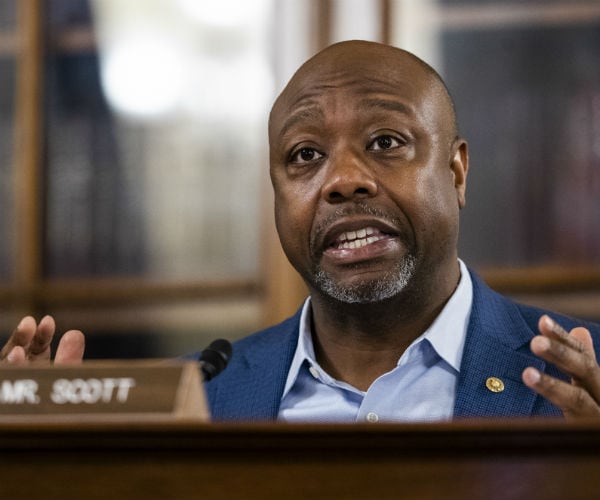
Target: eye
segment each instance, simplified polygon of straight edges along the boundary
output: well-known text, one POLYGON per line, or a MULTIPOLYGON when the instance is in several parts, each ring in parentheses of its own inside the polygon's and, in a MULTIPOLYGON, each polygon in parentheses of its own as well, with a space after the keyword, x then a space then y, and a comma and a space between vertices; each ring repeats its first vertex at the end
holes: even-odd
POLYGON ((292 153, 290 157, 290 162, 298 164, 305 163, 317 160, 325 156, 319 152, 315 149, 310 147, 304 147, 292 153))
POLYGON ((390 135, 382 135, 377 137, 368 145, 367 149, 371 151, 380 151, 392 149, 400 147, 402 144, 400 140, 390 135))

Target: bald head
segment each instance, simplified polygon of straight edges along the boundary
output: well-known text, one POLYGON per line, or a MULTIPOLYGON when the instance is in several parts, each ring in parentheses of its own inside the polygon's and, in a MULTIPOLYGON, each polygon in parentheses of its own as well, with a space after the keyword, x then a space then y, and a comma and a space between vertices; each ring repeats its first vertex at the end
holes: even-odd
POLYGON ((441 79, 431 67, 410 53, 390 46, 362 41, 351 41, 332 45, 309 60, 296 72, 273 106, 269 121, 270 173, 274 191, 276 224, 284 251, 314 294, 343 303, 378 303, 393 299, 402 301, 410 315, 416 311, 412 299, 422 296, 424 302, 445 300, 458 281, 457 248, 459 211, 465 204, 465 185, 468 163, 466 142, 457 137, 452 101, 441 79))
POLYGON ((337 43, 326 48, 308 60, 298 69, 272 106, 269 122, 269 136, 272 142, 275 135, 281 132, 282 114, 287 114, 300 100, 344 83, 351 84, 361 81, 377 86, 397 86, 397 90, 401 93, 407 84, 424 95, 429 108, 427 112, 437 114, 439 125, 450 140, 454 140, 458 135, 454 103, 444 82, 438 73, 428 64, 410 52, 388 45, 366 41, 354 40, 337 43))

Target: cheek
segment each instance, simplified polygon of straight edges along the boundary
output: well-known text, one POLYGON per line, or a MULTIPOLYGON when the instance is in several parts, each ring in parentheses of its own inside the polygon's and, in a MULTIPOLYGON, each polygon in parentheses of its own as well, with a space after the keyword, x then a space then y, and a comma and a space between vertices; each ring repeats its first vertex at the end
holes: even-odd
POLYGON ((307 197, 306 190, 298 189, 295 186, 287 185, 286 188, 277 187, 275 193, 275 221, 281 244, 287 256, 292 263, 298 262, 300 255, 309 253, 310 233, 314 218, 313 204, 310 197, 307 197))
POLYGON ((437 246, 444 250, 451 246, 456 245, 458 229, 458 218, 459 212, 456 192, 453 186, 450 176, 443 176, 438 173, 437 177, 429 180, 424 186, 422 195, 425 203, 424 214, 425 219, 423 225, 429 239, 434 247, 437 246))
POLYGON ((318 203, 320 188, 320 180, 318 175, 302 178, 291 178, 280 172, 277 177, 272 177, 275 200, 275 208, 276 218, 282 229, 301 231, 305 229, 312 221, 315 208, 318 203), (283 228, 284 224, 291 227, 283 228))
POLYGON ((442 172, 438 169, 423 169, 413 180, 409 203, 412 207, 412 215, 414 227, 417 232, 423 234, 426 238, 437 237, 444 239, 453 232, 458 216, 458 205, 456 192, 453 185, 453 181, 451 173, 442 172))

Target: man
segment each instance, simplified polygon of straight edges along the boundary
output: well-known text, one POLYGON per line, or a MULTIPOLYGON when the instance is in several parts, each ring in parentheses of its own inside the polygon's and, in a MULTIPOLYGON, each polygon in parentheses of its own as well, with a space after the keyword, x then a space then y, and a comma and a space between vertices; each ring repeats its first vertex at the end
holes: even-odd
MULTIPOLYGON (((370 42, 352 41, 333 45, 312 58, 299 69, 272 107, 269 125, 271 176, 274 189, 276 225, 286 255, 307 284, 311 295, 301 310, 289 320, 236 343, 230 367, 206 385, 214 420, 278 419, 288 421, 418 421, 470 416, 564 415, 568 417, 600 415, 600 370, 595 357, 592 334, 600 346, 600 326, 579 327, 572 319, 557 317, 557 323, 540 310, 518 305, 491 291, 457 259, 459 211, 464 206, 468 163, 467 143, 458 134, 452 101, 441 79, 428 65, 403 50, 370 42)), ((29 317, 2 352, 16 363, 39 351, 55 329, 46 318, 37 326, 29 317), (43 339, 34 350, 16 336, 43 339)), ((62 361, 77 361, 83 342, 79 332, 67 332, 56 354, 62 361)))
MULTIPOLYGON (((290 421, 438 420, 459 416, 558 415, 598 414, 600 397, 599 371, 588 330, 575 328, 569 337, 541 311, 513 304, 489 290, 459 262, 457 252, 459 211, 465 204, 465 189, 468 167, 467 143, 458 136, 452 101, 442 81, 432 69, 412 55, 392 47, 357 41, 337 44, 316 55, 299 69, 273 106, 269 124, 271 177, 274 189, 276 225, 285 254, 309 287, 310 300, 296 316, 277 326, 243 340, 235 346, 231 365, 207 386, 215 419, 280 419, 290 421), (574 385, 565 382, 563 373, 574 378, 574 385)), ((559 321, 571 329, 577 325, 562 317, 559 321)))

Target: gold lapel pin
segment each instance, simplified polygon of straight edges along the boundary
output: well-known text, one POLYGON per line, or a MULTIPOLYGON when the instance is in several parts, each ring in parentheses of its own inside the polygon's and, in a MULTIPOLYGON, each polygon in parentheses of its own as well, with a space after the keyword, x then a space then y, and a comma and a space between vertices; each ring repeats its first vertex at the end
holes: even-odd
POLYGON ((489 377, 486 381, 486 388, 492 392, 496 393, 504 391, 505 386, 502 380, 496 377, 489 377))

